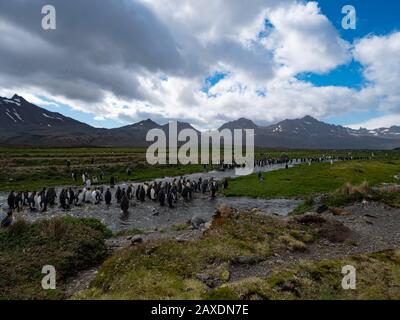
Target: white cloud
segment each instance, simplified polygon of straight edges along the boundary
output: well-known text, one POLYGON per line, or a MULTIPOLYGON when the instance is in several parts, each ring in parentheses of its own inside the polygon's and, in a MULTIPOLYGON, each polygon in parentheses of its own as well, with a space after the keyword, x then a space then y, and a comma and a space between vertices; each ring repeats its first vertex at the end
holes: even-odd
MULTIPOLYGON (((305 4, 292 1, 281 2, 273 1, 256 1, 245 4, 237 2, 214 1, 209 5, 195 1, 189 3, 176 0, 167 3, 149 0, 142 0, 148 5, 170 26, 177 31, 180 39, 187 40, 188 34, 193 35, 200 42, 195 44, 199 59, 206 61, 210 72, 217 70, 228 72, 228 76, 210 89, 209 95, 199 91, 202 85, 203 78, 170 78, 169 81, 156 86, 160 91, 153 90, 152 94, 169 106, 164 112, 167 117, 187 117, 188 113, 201 126, 214 127, 224 121, 243 116, 250 118, 269 122, 309 114, 324 116, 346 110, 354 103, 354 91, 347 88, 333 87, 314 87, 310 84, 293 78, 298 72, 326 72, 349 60, 349 45, 339 38, 338 34, 326 17, 321 14, 316 3, 305 4), (274 25, 273 30, 265 30, 265 18, 274 25), (263 31, 267 31, 267 38, 259 39, 258 34, 263 31), (265 97, 260 95, 260 91, 266 92, 265 97)), ((188 42, 193 46, 193 40, 188 42)))
POLYGON ((400 124, 400 114, 392 114, 388 115, 382 116, 363 122, 354 124, 349 124, 348 127, 355 129, 364 128, 368 129, 387 128, 394 126, 399 126, 400 124))
POLYGON ((364 65, 364 76, 371 83, 365 89, 363 94, 372 96, 376 98, 376 107, 380 107, 384 111, 395 111, 400 112, 400 31, 386 36, 369 36, 358 41, 355 45, 354 52, 354 56, 360 63, 364 65))
POLYGON ((353 128, 358 128, 362 127, 370 129, 400 125, 400 57, 400 32, 396 32, 391 34, 383 36, 368 36, 360 40, 355 43, 353 52, 354 58, 362 64, 364 68, 363 74, 368 83, 357 95, 359 101, 359 105, 386 113, 387 114, 359 123, 353 123, 348 125, 353 128))
MULTIPOLYGON (((83 36, 79 37, 78 26, 71 26, 54 38, 33 31, 29 18, 18 20, 24 22, 16 28, 10 20, 14 15, 7 12, 12 6, 5 7, 0 17, 0 39, 8 45, 0 47, 0 56, 9 61, 0 65, 0 85, 4 88, 1 92, 16 92, 41 105, 47 104, 36 96, 45 96, 84 112, 92 113, 96 119, 113 119, 126 124, 149 117, 156 120, 177 119, 185 120, 202 128, 213 128, 228 120, 245 117, 258 121, 270 122, 307 115, 326 117, 350 111, 361 111, 376 107, 389 112, 399 111, 400 47, 400 33, 379 37, 367 37, 356 43, 353 52, 350 44, 342 39, 326 16, 322 14, 316 2, 265 0, 244 1, 240 0, 134 0, 127 0, 110 10, 107 6, 114 6, 114 1, 102 1, 90 17, 91 24, 81 20, 78 25, 84 28, 83 36), (344 87, 331 86, 319 87, 295 78, 299 73, 308 72, 324 74, 351 60, 352 55, 365 66, 364 75, 370 83, 360 91, 344 87), (223 71, 229 74, 206 93, 201 91, 206 76, 216 71, 223 71), (97 17, 109 15, 115 22, 111 21, 105 26, 97 17), (30 46, 28 51, 18 44, 22 42, 30 46), (125 32, 132 23, 135 31, 125 32), (69 46, 70 34, 75 37, 69 46), (124 9, 132 4, 132 11, 124 9), (34 50, 38 44, 42 51, 34 50), (16 72, 21 64, 23 71, 16 72), (265 27, 265 18, 270 23, 265 27), (261 31, 265 36, 259 37, 261 31)), ((76 14, 65 1, 60 1, 64 14, 76 14)))
POLYGON ((292 0, 253 0, 249 1, 235 0, 207 0, 209 1, 199 0, 188 1, 184 0, 139 0, 154 11, 159 17, 162 20, 175 31, 178 39, 185 35, 191 37, 195 37, 202 45, 206 46, 210 44, 228 39, 244 43, 248 40, 253 39, 257 36, 258 31, 263 28, 263 17, 267 8, 274 8, 294 1, 292 0))
POLYGON ((344 63, 348 62, 351 57, 349 50, 350 46, 347 42, 340 38, 336 30, 327 18, 320 11, 317 2, 309 2, 306 4, 294 3, 287 7, 281 7, 275 10, 269 8, 267 17, 273 28, 269 36, 263 40, 266 48, 274 51, 274 60, 284 67, 280 70, 282 75, 290 76, 294 76, 299 73, 306 72, 325 73, 344 63))

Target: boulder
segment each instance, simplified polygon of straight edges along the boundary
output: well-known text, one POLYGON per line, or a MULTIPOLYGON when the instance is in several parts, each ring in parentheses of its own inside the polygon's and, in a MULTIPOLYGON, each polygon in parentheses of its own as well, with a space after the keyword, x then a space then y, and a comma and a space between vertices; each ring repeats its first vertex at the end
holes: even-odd
POLYGON ((142 237, 140 235, 136 235, 132 237, 131 240, 131 245, 134 245, 142 243, 144 241, 142 237))
POLYGON ((204 217, 200 215, 194 215, 190 221, 191 226, 192 224, 193 229, 200 229, 201 226, 207 222, 207 219, 204 217))
POLYGON ((316 210, 316 212, 320 214, 325 212, 329 210, 328 206, 324 205, 320 205, 316 210))
POLYGON ((207 221, 209 222, 204 223, 202 226, 203 231, 205 231, 211 228, 212 223, 210 222, 212 221, 207 221))
POLYGON ((264 260, 260 257, 256 256, 238 256, 240 257, 236 257, 232 262, 235 264, 239 264, 252 265, 260 262, 264 260))
POLYGON ((351 213, 341 208, 330 208, 330 210, 334 216, 350 216, 351 214, 351 213))

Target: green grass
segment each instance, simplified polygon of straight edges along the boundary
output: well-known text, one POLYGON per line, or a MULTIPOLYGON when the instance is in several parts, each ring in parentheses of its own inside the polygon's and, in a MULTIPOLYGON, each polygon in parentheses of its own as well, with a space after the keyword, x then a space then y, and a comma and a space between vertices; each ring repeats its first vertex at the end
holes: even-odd
POLYGON ((282 268, 277 268, 266 278, 254 277, 223 285, 217 289, 209 291, 206 295, 206 299, 247 299, 292 300, 296 299, 311 300, 350 300, 354 299, 361 300, 400 300, 400 250, 370 254, 358 255, 343 259, 319 261, 315 262, 307 261, 297 263, 293 266, 282 268), (356 267, 356 290, 344 290, 341 285, 343 276, 341 272, 345 265, 350 265, 356 267))
POLYGON ((98 179, 103 170, 104 176, 102 183, 109 184, 110 177, 114 176, 117 182, 126 181, 142 181, 169 176, 178 176, 212 169, 212 166, 203 167, 202 165, 162 165, 150 166, 146 160, 146 148, 140 148, 27 148, 0 148, 0 191, 7 191, 14 190, 18 191, 33 190, 39 190, 45 187, 64 185, 82 185, 81 176, 85 171, 91 176, 96 175, 98 179), (72 181, 71 172, 77 173, 77 182, 72 181), (131 175, 127 175, 127 168, 131 168, 131 175), (70 168, 65 164, 70 161, 70 168), (92 157, 96 161, 92 165, 92 157))
POLYGON ((104 262, 90 288, 75 295, 75 299, 201 299, 205 297, 207 292, 205 285, 199 278, 199 274, 218 285, 228 282, 230 277, 229 268, 231 264, 236 262, 239 257, 249 257, 258 261, 266 259, 274 252, 282 250, 304 250, 304 241, 310 242, 315 238, 306 227, 296 224, 286 225, 274 218, 259 214, 242 213, 233 215, 228 218, 214 220, 213 225, 201 239, 184 242, 167 239, 148 242, 118 252, 104 262))
POLYGON ((400 208, 400 192, 382 192, 381 195, 381 201, 392 207, 400 208))
POLYGON ((185 223, 181 223, 179 224, 175 224, 159 230, 161 233, 172 232, 177 232, 187 230, 189 228, 189 224, 185 223))
MULTIPOLYGON (((400 299, 400 250, 370 254, 361 254, 341 259, 320 261, 302 260, 281 265, 271 264, 267 278, 252 276, 238 281, 230 281, 232 265, 236 264, 240 257, 254 258, 258 261, 267 260, 276 254, 283 255, 287 250, 304 252, 308 250, 308 246, 318 239, 327 237, 325 230, 337 228, 325 219, 323 225, 303 223, 300 217, 292 217, 288 224, 279 219, 253 213, 235 213, 227 217, 215 219, 211 228, 201 239, 185 242, 166 239, 148 242, 118 252, 104 262, 96 277, 88 289, 74 295, 74 299, 220 299, 280 299, 400 299), (342 290, 341 283, 343 278, 342 267, 347 265, 355 266, 357 273, 357 290, 342 290)), ((344 239, 344 244, 350 241, 344 239)))
POLYGON ((311 197, 307 197, 304 202, 297 206, 290 214, 293 215, 301 215, 307 212, 312 210, 314 206, 314 199, 311 197))
POLYGON ((278 198, 305 197, 320 193, 329 193, 341 187, 346 183, 359 184, 366 181, 372 186, 384 182, 395 182, 394 175, 400 174, 400 161, 396 160, 389 161, 353 161, 339 162, 332 164, 324 163, 308 165, 302 165, 287 169, 272 172, 264 173, 264 181, 260 182, 256 174, 231 180, 228 189, 223 191, 226 196, 244 196, 264 198, 278 198))
POLYGON ((364 182, 364 183, 358 186, 354 186, 350 184, 347 184, 344 186, 326 196, 323 200, 324 204, 331 207, 340 207, 357 202, 364 200, 370 201, 381 202, 386 204, 392 207, 400 208, 400 188, 396 186, 393 186, 387 190, 384 188, 370 188, 368 184, 364 182))
MULTIPOLYGON (((78 180, 76 184, 80 185, 81 174, 85 172, 98 177, 102 170, 105 174, 103 183, 108 183, 112 174, 119 181, 127 181, 136 180, 141 181, 168 176, 176 176, 213 169, 213 166, 191 165, 186 166, 176 165, 150 166, 146 160, 146 148, 11 148, 0 147, 0 191, 8 191, 12 190, 23 191, 27 189, 32 190, 38 190, 46 186, 75 185, 71 178, 71 171, 78 173, 78 180), (133 173, 129 176, 125 170, 130 167, 133 173), (68 169, 66 165, 67 159, 72 166, 68 169), (90 161, 95 158, 95 165, 90 161)), ((372 151, 338 151, 316 150, 272 150, 260 148, 256 148, 255 153, 256 158, 260 159, 266 156, 275 158, 286 157, 292 158, 313 157, 319 157, 324 155, 341 156, 372 156, 372 151)), ((400 159, 400 151, 374 151, 374 158, 382 160, 393 160, 400 159)))
POLYGON ((33 223, 28 223, 24 221, 18 221, 6 230, 0 229, 0 299, 59 299, 64 297, 64 286, 67 279, 80 271, 94 266, 102 262, 107 257, 107 250, 104 239, 112 234, 109 230, 97 220, 89 218, 79 219, 67 217, 40 221, 33 223), (41 281, 44 276, 41 272, 44 265, 51 265, 55 267, 57 277, 56 290, 42 290, 41 281))
POLYGON ((175 231, 175 232, 187 230, 189 226, 187 226, 189 225, 184 223, 182 224, 176 224, 171 226, 170 229, 171 231, 175 231))
MULTIPOLYGON (((62 168, 62 170, 50 167, 38 172, 33 173, 31 174, 27 172, 15 175, 10 179, 1 181, 0 191, 8 191, 12 190, 16 191, 35 190, 40 190, 44 187, 58 186, 62 185, 75 186, 82 186, 81 177, 82 172, 88 172, 89 175, 95 175, 99 178, 100 170, 96 168, 82 169, 78 173, 78 178, 77 182, 74 182, 71 177, 71 171, 62 168)), ((104 178, 100 183, 108 184, 112 175, 114 176, 117 182, 142 181, 148 181, 156 178, 160 178, 185 175, 206 170, 203 166, 198 165, 178 166, 166 166, 142 167, 143 168, 133 167, 131 176, 125 172, 126 167, 120 166, 115 166, 106 170, 104 178)))

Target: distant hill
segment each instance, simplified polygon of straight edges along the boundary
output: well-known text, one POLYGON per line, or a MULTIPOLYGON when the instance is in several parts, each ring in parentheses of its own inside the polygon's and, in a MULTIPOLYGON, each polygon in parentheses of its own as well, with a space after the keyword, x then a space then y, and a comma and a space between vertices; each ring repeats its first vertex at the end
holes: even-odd
POLYGON ((87 135, 95 134, 98 130, 88 125, 58 113, 51 112, 30 103, 18 95, 15 95, 10 99, 0 97, 0 143, 4 145, 27 145, 31 146, 38 145, 42 146, 50 145, 78 145, 82 143, 81 138, 87 135))
MULTIPOLYGON (((112 129, 99 129, 60 114, 48 111, 28 102, 22 97, 15 95, 10 99, 0 97, 0 145, 7 146, 55 146, 59 147, 88 146, 113 146, 117 147, 128 146, 146 146, 150 144, 144 140, 149 130, 155 128, 163 130, 168 135, 168 124, 161 125, 149 119, 134 124, 112 129)), ((381 128, 373 130, 361 129, 357 130, 325 123, 308 116, 300 119, 285 120, 273 125, 265 126, 260 126, 248 119, 243 118, 226 123, 218 129, 255 129, 255 145, 260 147, 310 149, 391 149, 400 148, 400 126, 394 126, 390 128, 381 128)), ((189 124, 184 122, 178 122, 178 131, 187 128, 195 129, 189 124)))
POLYGON ((259 146, 297 148, 300 146, 301 148, 320 149, 392 149, 400 146, 400 134, 397 127, 376 129, 377 130, 370 130, 362 129, 356 130, 340 126, 328 124, 317 120, 309 116, 303 118, 291 120, 285 120, 273 125, 264 127, 257 127, 256 132, 255 144, 259 146))
MULTIPOLYGON (((73 119, 66 117, 61 114, 48 111, 42 108, 30 103, 18 95, 14 95, 11 99, 0 97, 0 145, 7 146, 69 147, 86 146, 112 147, 133 146, 146 146, 150 144, 146 140, 146 135, 149 130, 155 128, 164 130, 168 138, 168 124, 160 125, 149 119, 134 124, 112 129, 99 129, 73 119)), ((189 128, 193 128, 190 124, 183 122, 178 122, 178 130, 189 128)))
POLYGON ((243 118, 240 118, 240 119, 233 121, 228 122, 223 125, 218 129, 220 130, 227 129, 231 130, 238 129, 245 129, 243 128, 250 129, 255 129, 255 130, 259 128, 253 121, 243 118))

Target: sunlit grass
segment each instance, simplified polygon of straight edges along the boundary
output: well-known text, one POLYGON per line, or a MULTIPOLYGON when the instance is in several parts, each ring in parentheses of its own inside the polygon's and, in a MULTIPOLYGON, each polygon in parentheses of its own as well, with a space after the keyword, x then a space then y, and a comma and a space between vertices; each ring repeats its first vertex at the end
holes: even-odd
POLYGON ((337 162, 332 165, 328 163, 321 163, 309 165, 302 165, 287 169, 265 173, 263 174, 264 180, 260 182, 256 173, 249 176, 237 178, 230 181, 228 189, 223 191, 226 196, 244 196, 266 198, 305 197, 315 194, 331 192, 341 187, 348 182, 355 185, 363 183, 364 181, 368 182, 370 186, 385 182, 396 182, 394 176, 400 173, 400 160, 392 161, 355 161, 337 162))

